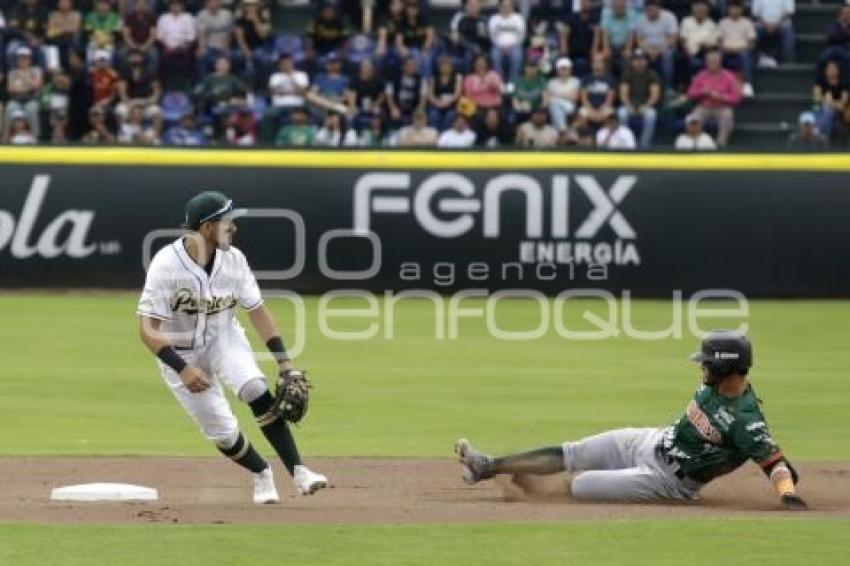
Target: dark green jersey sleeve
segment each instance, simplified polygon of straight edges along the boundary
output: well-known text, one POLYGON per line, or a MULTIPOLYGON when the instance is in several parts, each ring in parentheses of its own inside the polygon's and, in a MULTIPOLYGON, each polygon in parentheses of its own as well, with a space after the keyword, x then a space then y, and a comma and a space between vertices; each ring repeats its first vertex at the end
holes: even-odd
POLYGON ((763 467, 769 466, 782 457, 782 453, 779 447, 772 437, 764 418, 760 411, 749 411, 739 416, 731 430, 733 441, 739 451, 763 467))

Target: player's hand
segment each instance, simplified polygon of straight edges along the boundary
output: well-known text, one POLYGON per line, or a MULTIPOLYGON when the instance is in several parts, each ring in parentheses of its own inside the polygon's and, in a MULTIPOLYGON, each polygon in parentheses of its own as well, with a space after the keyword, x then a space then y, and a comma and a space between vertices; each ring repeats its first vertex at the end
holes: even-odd
POLYGON ((194 366, 187 365, 179 375, 181 380, 190 392, 195 393, 199 393, 204 391, 210 387, 211 383, 209 377, 200 369, 194 366))
POLYGON ((787 493, 781 496, 781 501, 786 510, 795 511, 803 511, 808 509, 808 506, 803 499, 798 496, 794 494, 787 493))

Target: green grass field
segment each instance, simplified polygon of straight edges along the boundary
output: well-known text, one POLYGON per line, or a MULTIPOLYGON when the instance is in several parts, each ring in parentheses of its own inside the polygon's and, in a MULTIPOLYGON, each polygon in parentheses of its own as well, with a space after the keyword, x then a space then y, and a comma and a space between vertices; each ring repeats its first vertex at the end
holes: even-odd
MULTIPOLYGON (((310 456, 402 456, 449 457, 453 440, 462 434, 478 440, 489 450, 500 451, 569 439, 618 426, 661 425, 679 416, 698 380, 696 368, 685 358, 698 344, 686 329, 682 338, 643 342, 623 336, 602 341, 567 341, 553 331, 530 342, 499 341, 487 335, 482 319, 462 320, 457 340, 434 340, 433 305, 427 301, 401 301, 395 308, 394 339, 378 337, 355 342, 322 338, 314 299, 307 303, 306 348, 298 363, 311 371, 316 386, 309 420, 298 432, 303 451, 310 456)), ((0 525, 0 564, 246 564, 244 548, 262 548, 262 560, 278 549, 281 561, 322 564, 434 564, 457 560, 472 564, 544 563, 632 564, 715 563, 719 556, 700 553, 695 545, 709 544, 735 551, 733 563, 842 563, 846 549, 846 521, 626 521, 535 525, 327 526, 131 526, 89 527, 0 525), (151 549, 135 555, 126 548, 151 549)), ((10 295, 0 297, 2 360, 0 387, 0 455, 92 454, 209 455, 213 452, 161 383, 152 358, 138 340, 134 296, 10 295)), ((849 460, 844 414, 850 394, 850 349, 846 347, 850 302, 752 302, 748 319, 756 348, 753 379, 776 437, 796 460, 849 460)), ((669 327, 672 313, 668 302, 641 301, 633 303, 632 325, 645 331, 669 327)), ((520 330, 537 326, 536 310, 524 300, 501 302, 495 315, 501 329, 520 330)), ((563 314, 571 328, 592 328, 581 319, 580 307, 602 314, 602 306, 589 300, 563 314)), ((366 329, 371 320, 333 320, 334 329, 366 329)), ((273 304, 283 326, 291 334, 290 309, 273 304)), ((741 319, 717 320, 715 326, 732 326, 741 319)), ((237 415, 247 420, 248 412, 238 406, 237 415)))

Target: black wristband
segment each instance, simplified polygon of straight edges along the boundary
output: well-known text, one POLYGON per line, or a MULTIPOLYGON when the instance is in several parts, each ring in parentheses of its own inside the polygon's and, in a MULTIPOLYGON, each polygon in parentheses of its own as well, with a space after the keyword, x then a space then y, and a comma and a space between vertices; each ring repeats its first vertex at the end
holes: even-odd
POLYGON ((157 353, 157 357, 164 363, 177 373, 181 373, 186 366, 188 365, 184 359, 176 352, 172 346, 166 345, 161 348, 157 353))
POLYGON ((278 363, 289 360, 290 359, 287 353, 283 342, 280 336, 275 336, 266 341, 266 346, 275 358, 278 363))

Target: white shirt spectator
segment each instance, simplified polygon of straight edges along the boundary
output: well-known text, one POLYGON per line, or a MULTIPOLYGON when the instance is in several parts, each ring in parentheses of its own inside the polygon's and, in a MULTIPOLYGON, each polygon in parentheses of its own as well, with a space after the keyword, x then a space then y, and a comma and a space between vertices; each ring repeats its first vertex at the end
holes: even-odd
POLYGON ((571 75, 565 82, 556 77, 549 80, 547 87, 550 99, 567 100, 574 102, 578 100, 581 86, 581 80, 571 75))
POLYGON ((679 27, 676 17, 672 12, 662 9, 658 17, 654 20, 649 19, 645 13, 641 15, 636 26, 636 34, 639 41, 643 42, 647 48, 663 51, 668 48, 668 38, 677 36, 679 27))
POLYGON ((13 145, 24 145, 35 144, 36 140, 33 134, 29 132, 18 132, 20 133, 13 134, 10 138, 9 143, 13 145))
POLYGON ((683 133, 678 136, 675 141, 675 149, 688 151, 691 150, 716 150, 717 147, 713 139, 706 132, 701 132, 697 138, 694 138, 683 133))
POLYGON ((754 18, 768 25, 777 25, 795 12, 795 5, 794 0, 754 0, 752 7, 752 13, 754 18))
POLYGON ((684 40, 687 50, 690 55, 695 55, 704 47, 716 46, 718 37, 718 29, 716 23, 709 18, 704 19, 700 24, 693 16, 689 16, 683 19, 680 30, 680 37, 684 40))
POLYGON ((170 49, 187 48, 196 38, 196 30, 194 17, 190 14, 186 13, 182 13, 176 16, 170 12, 166 12, 159 17, 157 24, 156 33, 157 39, 170 49))
POLYGON ((307 74, 302 71, 295 70, 292 74, 286 74, 281 72, 277 72, 272 75, 269 80, 269 87, 273 107, 297 107, 305 105, 305 98, 297 93, 296 87, 300 87, 301 92, 305 92, 309 86, 309 79, 307 74))
POLYGON ((468 128, 462 131, 459 131, 454 128, 450 128, 441 133, 437 142, 437 146, 441 148, 468 148, 473 146, 476 136, 472 130, 468 128))
POLYGON ((505 17, 498 13, 490 17, 488 24, 491 39, 494 45, 499 48, 508 49, 522 44, 525 38, 525 22, 519 13, 514 13, 507 17, 505 17))
POLYGON ((634 135, 630 129, 623 125, 619 125, 613 132, 608 126, 604 127, 597 131, 596 138, 596 146, 600 148, 611 149, 622 149, 633 150, 637 148, 637 144, 634 135))
POLYGON ((748 48, 751 43, 756 39, 756 33, 754 25, 750 19, 742 16, 742 17, 735 19, 727 17, 721 20, 718 30, 718 36, 721 48, 725 50, 739 51, 748 48))

